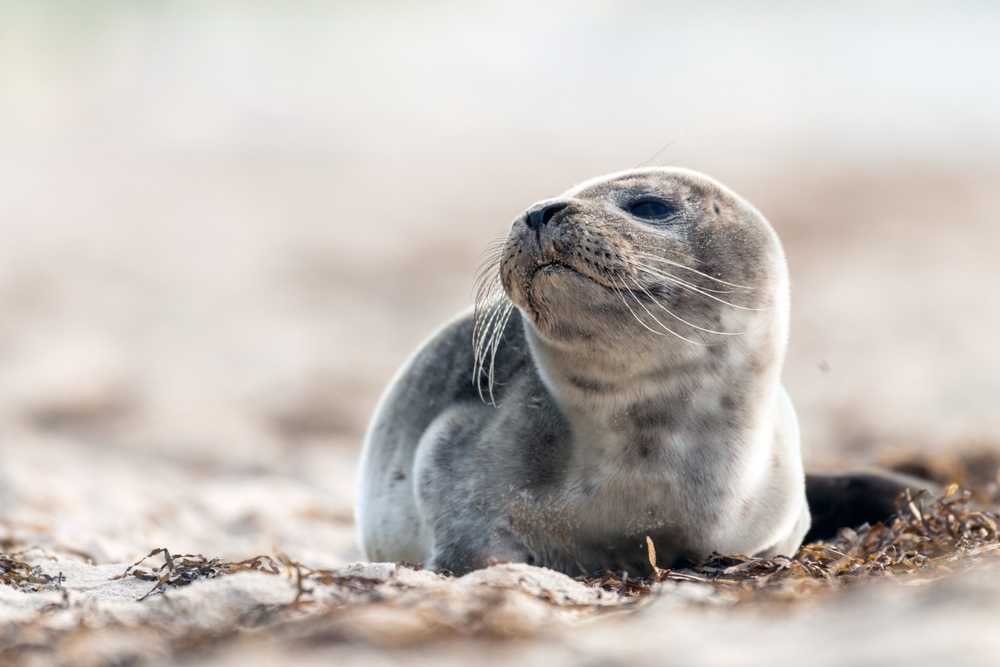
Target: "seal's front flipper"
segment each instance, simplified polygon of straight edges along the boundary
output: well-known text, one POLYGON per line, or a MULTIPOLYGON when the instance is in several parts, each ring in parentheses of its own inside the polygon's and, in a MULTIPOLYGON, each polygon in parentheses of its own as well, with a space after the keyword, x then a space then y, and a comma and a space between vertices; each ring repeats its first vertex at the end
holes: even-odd
POLYGON ((873 524, 885 521, 896 513, 896 498, 908 489, 913 496, 925 489, 937 498, 943 491, 935 484, 925 479, 889 472, 871 472, 842 475, 806 475, 806 493, 812 520, 811 528, 804 539, 804 543, 833 539, 841 527, 855 527, 865 523, 873 524))

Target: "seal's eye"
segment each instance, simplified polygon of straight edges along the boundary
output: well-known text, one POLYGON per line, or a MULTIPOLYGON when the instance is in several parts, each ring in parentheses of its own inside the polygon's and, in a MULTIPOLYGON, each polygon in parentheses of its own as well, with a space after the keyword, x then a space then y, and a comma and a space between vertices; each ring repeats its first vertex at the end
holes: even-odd
POLYGON ((634 216, 642 219, 653 220, 659 220, 667 218, 673 213, 675 209, 661 201, 655 200, 639 200, 628 205, 628 212, 634 216))

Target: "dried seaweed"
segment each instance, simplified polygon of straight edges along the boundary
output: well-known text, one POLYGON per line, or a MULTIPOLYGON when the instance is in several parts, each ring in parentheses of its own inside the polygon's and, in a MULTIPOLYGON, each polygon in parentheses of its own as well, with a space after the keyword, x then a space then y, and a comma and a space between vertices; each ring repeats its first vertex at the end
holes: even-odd
POLYGON ((932 573, 936 568, 947 567, 949 572, 957 567, 970 566, 979 556, 1000 551, 1000 516, 991 511, 970 508, 971 491, 959 491, 957 484, 952 484, 941 498, 931 499, 923 491, 915 496, 903 495, 897 501, 897 514, 885 523, 841 529, 837 539, 830 543, 815 543, 802 546, 794 557, 756 558, 744 556, 715 554, 706 561, 677 569, 657 568, 655 548, 647 537, 650 561, 653 568, 653 577, 629 579, 626 573, 603 572, 600 576, 577 578, 590 585, 632 595, 644 593, 655 583, 666 581, 691 582, 744 593, 779 586, 809 586, 836 587, 867 578, 932 573))
POLYGON ((156 581, 155 586, 138 600, 140 601, 156 593, 160 593, 169 587, 185 586, 198 579, 210 579, 239 572, 256 571, 272 574, 277 574, 281 571, 270 556, 260 556, 237 562, 224 561, 218 558, 208 559, 201 555, 184 555, 172 556, 166 548, 157 548, 126 569, 124 573, 112 579, 121 579, 131 576, 144 581, 156 581), (143 569, 139 567, 145 560, 161 554, 165 562, 157 568, 143 569))
POLYGON ((296 598, 287 607, 294 608, 306 603, 305 598, 314 591, 306 585, 310 582, 326 585, 338 585, 353 593, 368 593, 381 584, 383 580, 343 575, 333 570, 315 569, 293 560, 280 551, 276 551, 274 556, 260 555, 238 562, 227 561, 219 558, 209 559, 201 555, 172 555, 167 548, 157 548, 135 563, 127 567, 126 571, 112 579, 123 579, 131 576, 144 581, 156 582, 153 588, 139 599, 139 601, 172 587, 184 586, 199 579, 211 579, 240 572, 255 571, 271 574, 280 574, 282 565, 290 577, 294 577, 297 588, 296 598), (165 562, 158 567, 146 568, 140 567, 148 558, 162 556, 165 562))
MULTIPOLYGON (((295 573, 297 592, 296 596, 290 606, 295 607, 304 603, 304 597, 313 593, 313 589, 306 587, 307 581, 327 586, 336 585, 350 593, 359 594, 365 594, 370 593, 387 581, 391 581, 393 576, 386 580, 344 575, 334 570, 324 569, 314 569, 293 560, 280 551, 276 551, 276 558, 291 571, 295 573)), ((401 562, 396 564, 401 567, 414 567, 401 562)))
POLYGON ((33 592, 38 592, 44 590, 58 590, 65 578, 61 572, 55 576, 45 574, 39 566, 32 566, 16 558, 20 554, 9 555, 0 553, 0 582, 18 590, 25 590, 33 592))

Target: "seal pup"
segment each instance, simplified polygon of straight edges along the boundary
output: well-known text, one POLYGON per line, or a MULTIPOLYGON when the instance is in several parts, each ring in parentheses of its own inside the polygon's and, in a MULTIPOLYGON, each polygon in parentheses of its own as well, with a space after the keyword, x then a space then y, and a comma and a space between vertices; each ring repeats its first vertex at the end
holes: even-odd
POLYGON ((623 172, 585 182, 557 198, 538 202, 517 219, 489 269, 474 312, 464 312, 443 326, 406 363, 383 394, 367 432, 359 472, 357 519, 361 549, 369 560, 413 562, 458 573, 511 559, 574 574, 607 568, 637 574, 651 572, 645 537, 652 538, 661 567, 718 554, 793 555, 810 526, 795 411, 779 380, 787 340, 789 285, 782 245, 764 217, 742 198, 708 176, 680 168, 654 168, 623 172))

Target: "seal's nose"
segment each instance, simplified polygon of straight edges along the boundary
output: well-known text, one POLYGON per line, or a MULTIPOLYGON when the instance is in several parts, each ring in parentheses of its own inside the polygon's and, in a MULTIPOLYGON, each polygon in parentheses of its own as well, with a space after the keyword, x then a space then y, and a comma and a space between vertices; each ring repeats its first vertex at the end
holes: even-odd
POLYGON ((530 230, 537 230, 542 226, 547 224, 555 214, 567 207, 568 203, 560 202, 549 204, 529 212, 527 218, 527 224, 530 230))

